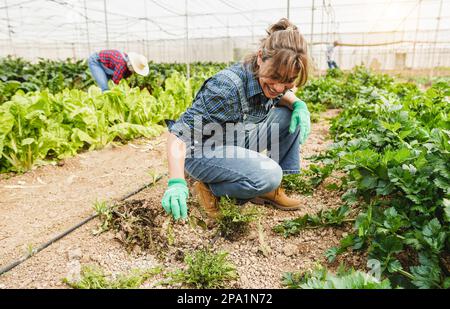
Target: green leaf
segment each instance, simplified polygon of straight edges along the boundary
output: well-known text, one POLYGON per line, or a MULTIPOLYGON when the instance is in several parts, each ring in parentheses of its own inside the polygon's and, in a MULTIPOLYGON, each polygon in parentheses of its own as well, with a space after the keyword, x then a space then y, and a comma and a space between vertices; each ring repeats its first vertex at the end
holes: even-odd
POLYGON ((424 289, 436 288, 439 284, 440 273, 439 269, 435 267, 421 266, 414 266, 410 268, 411 272, 414 277, 412 283, 419 288, 424 289))
POLYGON ((419 262, 422 263, 418 266, 414 266, 410 268, 411 272, 414 277, 412 283, 418 287, 427 289, 431 288, 435 288, 440 286, 440 279, 441 271, 439 267, 439 263, 437 257, 424 252, 419 252, 419 262))
POLYGON ((402 266, 398 260, 392 260, 394 261, 390 261, 387 267, 387 268, 390 273, 394 273, 398 272, 398 271, 403 269, 402 266))
POLYGON ((339 185, 338 185, 335 183, 330 183, 326 185, 325 184, 325 188, 328 190, 333 191, 338 191, 340 189, 339 185))
POLYGON ((8 107, 5 103, 4 105, 0 106, 0 136, 5 135, 7 135, 12 129, 14 125, 15 119, 14 121, 14 116, 9 112, 8 107))
POLYGON ((330 273, 325 268, 318 266, 314 270, 302 274, 298 273, 288 273, 283 275, 283 284, 290 288, 311 289, 390 289, 391 287, 390 281, 386 279, 380 282, 378 279, 369 274, 351 269, 347 271, 344 267, 336 274, 330 273))
POLYGON ((383 235, 379 235, 373 242, 372 246, 373 250, 372 253, 376 256, 386 256, 398 253, 402 251, 403 249, 403 245, 401 240, 397 237, 393 235, 392 235, 385 237, 383 235))
POLYGON ((424 227, 422 231, 424 236, 429 237, 431 237, 439 232, 441 228, 441 225, 437 219, 438 218, 434 218, 427 224, 424 227))
POLYGON ((435 218, 429 222, 423 227, 422 232, 425 241, 435 253, 439 253, 442 249, 444 247, 446 238, 447 238, 447 234, 443 231, 442 230, 441 224, 439 222, 437 218, 435 218))
POLYGON ((445 215, 445 218, 447 222, 450 222, 450 199, 443 199, 443 203, 445 215))
POLYGON ((377 177, 368 175, 364 176, 360 183, 360 188, 365 189, 372 189, 376 187, 377 185, 377 177))
POLYGON ((401 131, 400 130, 399 135, 401 139, 405 139, 408 136, 414 131, 410 130, 403 130, 405 131, 401 131))
POLYGON ((329 263, 330 263, 334 262, 336 258, 339 253, 339 248, 337 247, 334 247, 327 249, 325 253, 325 257, 326 257, 329 263))
POLYGON ((391 131, 395 132, 402 127, 402 124, 397 122, 398 123, 393 123, 393 124, 382 121, 381 122, 382 124, 384 128, 385 128, 391 131))
POLYGON ((394 158, 396 162, 400 164, 401 163, 405 162, 406 160, 410 159, 410 150, 407 148, 402 148, 395 152, 394 158))
POLYGON ((446 277, 444 281, 443 288, 446 289, 450 289, 450 277, 446 277))
POLYGON ((21 144, 22 146, 29 145, 30 145, 36 142, 37 141, 33 138, 26 138, 22 140, 21 144))

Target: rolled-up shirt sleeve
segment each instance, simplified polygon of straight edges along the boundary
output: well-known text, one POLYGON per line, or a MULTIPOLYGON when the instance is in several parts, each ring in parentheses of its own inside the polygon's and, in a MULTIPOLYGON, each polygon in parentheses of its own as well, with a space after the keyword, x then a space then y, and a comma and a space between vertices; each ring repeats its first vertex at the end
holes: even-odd
POLYGON ((111 79, 112 79, 115 84, 119 84, 122 78, 126 77, 127 69, 126 63, 125 62, 123 63, 118 63, 115 68, 114 73, 111 79))

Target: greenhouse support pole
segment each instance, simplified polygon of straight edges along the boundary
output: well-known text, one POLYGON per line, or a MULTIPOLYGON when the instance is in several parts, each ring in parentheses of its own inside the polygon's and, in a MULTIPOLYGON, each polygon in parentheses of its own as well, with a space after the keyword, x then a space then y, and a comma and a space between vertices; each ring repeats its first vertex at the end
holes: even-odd
POLYGON ((422 0, 419 0, 418 11, 416 23, 415 35, 414 40, 413 47, 413 51, 411 64, 411 68, 414 69, 415 65, 416 51, 416 46, 417 38, 419 27, 420 20, 421 6, 422 0))
POLYGON ((89 29, 88 16, 87 9, 86 0, 84 0, 84 11, 86 27, 87 44, 88 46, 88 53, 89 55, 91 51, 90 40, 90 36, 89 29))
MULTIPOLYGON (((439 11, 437 19, 437 23, 435 33, 434 43, 431 60, 431 68, 430 75, 433 76, 434 74, 434 69, 437 65, 434 64, 435 58, 436 50, 438 35, 440 28, 440 21, 442 17, 442 10, 443 0, 440 1, 439 11)), ((439 63, 439 57, 438 59, 438 65, 439 63)))
MULTIPOLYGON (((324 41, 324 15, 325 7, 326 5, 325 0, 322 0, 322 6, 321 11, 322 9, 321 20, 320 39, 321 43, 325 42, 324 41)), ((319 56, 319 65, 318 63, 319 71, 319 76, 322 76, 320 67, 321 68, 323 60, 322 59, 322 55, 323 53, 322 48, 319 48, 320 53, 319 56)), ((324 45, 319 45, 322 46, 324 45)))
MULTIPOLYGON (((81 23, 78 23, 74 18, 73 21, 76 37, 76 42, 80 42, 81 40, 81 35, 82 31, 80 27, 79 29, 79 25, 81 28, 81 23)), ((75 46, 75 42, 73 42, 71 43, 72 47, 72 56, 74 60, 77 59, 77 50, 76 52, 77 47, 75 46)))
POLYGON ((73 42, 71 43, 72 51, 72 57, 75 61, 76 57, 76 50, 75 43, 73 42))
POLYGON ((126 38, 126 51, 128 52, 130 50, 129 45, 130 44, 129 39, 129 34, 128 36, 129 30, 129 24, 128 17, 126 17, 126 35, 127 33, 126 38))
POLYGON ((145 52, 148 58, 149 54, 149 50, 148 48, 149 40, 148 22, 148 17, 147 2, 146 0, 142 0, 144 1, 145 19, 145 27, 146 37, 145 48, 145 52))
POLYGON ((287 11, 286 13, 287 19, 290 19, 290 0, 287 0, 287 11))
POLYGON ((12 40, 12 32, 9 15, 8 4, 7 0, 4 0, 5 4, 5 11, 6 15, 7 29, 10 46, 10 52, 11 50, 14 55, 15 53, 12 40))
POLYGON ((311 21, 311 27, 310 44, 310 53, 313 64, 314 64, 313 48, 313 44, 314 26, 314 16, 315 4, 315 0, 312 0, 312 4, 311 21))
MULTIPOLYGON (((254 35, 255 37, 254 28, 254 24, 252 21, 251 27, 251 42, 255 42, 255 38, 254 35)), ((254 12, 252 9, 251 16, 251 20, 253 21, 255 20, 254 17, 254 12)))
POLYGON ((185 26, 186 28, 185 43, 186 63, 187 79, 189 82, 190 76, 190 58, 189 45, 189 41, 188 14, 188 0, 185 0, 185 26))
POLYGON ((106 39, 106 43, 108 49, 109 47, 109 32, 108 28, 107 11, 106 0, 104 0, 104 9, 105 23, 106 39))

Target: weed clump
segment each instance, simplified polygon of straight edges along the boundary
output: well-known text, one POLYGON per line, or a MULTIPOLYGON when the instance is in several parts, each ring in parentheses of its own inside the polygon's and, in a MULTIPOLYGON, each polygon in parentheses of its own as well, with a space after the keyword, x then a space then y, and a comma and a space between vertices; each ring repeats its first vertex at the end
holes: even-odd
POLYGON ((163 227, 161 223, 164 219, 164 212, 160 209, 149 208, 145 200, 133 200, 131 201, 126 201, 108 208, 103 203, 97 203, 94 207, 100 215, 101 225, 98 232, 102 232, 108 230, 112 230, 116 233, 116 237, 120 242, 124 244, 129 251, 133 250, 137 247, 144 250, 148 250, 153 253, 159 255, 168 250, 170 239, 164 236, 168 233, 162 233, 163 227))
POLYGON ((221 213, 218 219, 218 223, 221 234, 225 239, 233 241, 239 239, 247 234, 249 230, 250 224, 253 221, 255 221, 259 214, 259 213, 256 207, 249 207, 245 208, 240 206, 237 206, 234 200, 226 197, 222 197, 219 204, 220 213, 221 213))
POLYGON ((101 269, 95 266, 83 266, 81 273, 81 279, 78 281, 69 281, 66 277, 62 281, 75 289, 135 289, 140 287, 145 281, 158 274, 163 270, 159 267, 145 270, 132 270, 131 273, 125 275, 121 274, 114 278, 112 278, 101 269))
POLYGON ((187 267, 186 269, 177 271, 169 275, 171 279, 170 283, 181 283, 194 288, 221 288, 226 287, 229 282, 238 278, 235 267, 228 259, 228 252, 222 252, 216 253, 208 249, 201 249, 190 254, 187 254, 184 260, 187 267))

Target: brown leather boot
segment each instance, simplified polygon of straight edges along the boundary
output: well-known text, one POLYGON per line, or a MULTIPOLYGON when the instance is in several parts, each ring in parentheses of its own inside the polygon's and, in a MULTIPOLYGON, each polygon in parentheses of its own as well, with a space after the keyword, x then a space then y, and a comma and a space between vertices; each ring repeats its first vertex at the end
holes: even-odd
POLYGON ((209 218, 215 219, 219 216, 220 212, 218 205, 218 198, 215 196, 213 194, 207 185, 197 180, 193 185, 195 195, 200 205, 204 210, 206 214, 209 218))
POLYGON ((287 211, 296 210, 301 208, 301 201, 293 198, 288 197, 284 191, 280 186, 275 190, 255 198, 251 200, 252 203, 261 205, 267 203, 273 205, 279 209, 287 211))

